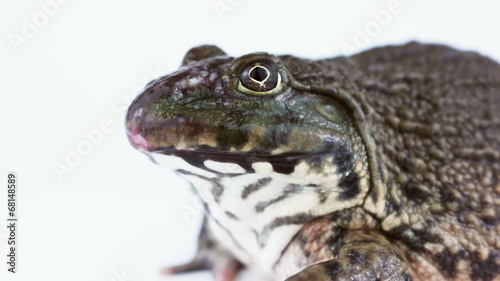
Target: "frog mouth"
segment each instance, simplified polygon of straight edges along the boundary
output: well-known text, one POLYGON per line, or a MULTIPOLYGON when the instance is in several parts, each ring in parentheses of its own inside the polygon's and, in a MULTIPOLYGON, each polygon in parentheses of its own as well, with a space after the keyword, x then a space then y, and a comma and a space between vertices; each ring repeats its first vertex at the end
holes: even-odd
POLYGON ((168 155, 173 155, 181 158, 190 164, 201 168, 205 167, 205 161, 209 160, 211 161, 223 163, 233 163, 238 165, 244 169, 249 173, 254 172, 253 164, 258 163, 268 163, 272 165, 274 171, 283 174, 289 174, 293 173, 296 165, 304 159, 317 156, 317 157, 321 156, 317 154, 310 154, 288 153, 277 155, 269 155, 265 153, 262 154, 254 152, 232 153, 216 152, 203 149, 199 149, 190 151, 182 150, 176 150, 165 149, 158 152, 160 153, 168 155))
POLYGON ((305 153, 291 152, 274 155, 267 152, 250 151, 246 152, 224 152, 209 146, 203 146, 180 149, 173 146, 163 147, 152 147, 140 133, 132 133, 128 132, 129 142, 137 149, 144 153, 155 162, 153 155, 159 154, 181 158, 190 165, 213 172, 211 169, 205 166, 206 161, 210 161, 222 163, 231 163, 236 164, 243 168, 247 173, 251 173, 255 172, 252 164, 259 163, 269 163, 272 167, 274 171, 283 174, 289 174, 293 173, 296 165, 305 159, 319 158, 332 152, 312 153, 305 153))

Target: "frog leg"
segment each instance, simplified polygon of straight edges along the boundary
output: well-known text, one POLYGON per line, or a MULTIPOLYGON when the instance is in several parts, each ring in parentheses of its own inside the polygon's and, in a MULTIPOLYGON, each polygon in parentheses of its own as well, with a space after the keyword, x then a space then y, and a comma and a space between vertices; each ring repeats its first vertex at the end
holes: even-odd
MULTIPOLYGON (((356 230, 336 229, 334 237, 328 241, 327 246, 326 255, 331 257, 318 263, 314 263, 306 267, 301 271, 285 280, 288 281, 304 281, 308 280, 327 281, 341 280, 358 281, 378 280, 405 281, 413 280, 412 275, 411 268, 398 246, 392 243, 384 236, 376 230, 356 230)), ((323 258, 325 255, 325 249, 321 249, 322 253, 323 258)))
POLYGON ((202 270, 211 270, 213 273, 216 281, 233 281, 238 273, 244 266, 216 241, 211 235, 205 218, 200 232, 198 248, 194 258, 190 261, 184 264, 164 268, 162 271, 163 274, 170 275, 174 274, 185 273, 202 270))

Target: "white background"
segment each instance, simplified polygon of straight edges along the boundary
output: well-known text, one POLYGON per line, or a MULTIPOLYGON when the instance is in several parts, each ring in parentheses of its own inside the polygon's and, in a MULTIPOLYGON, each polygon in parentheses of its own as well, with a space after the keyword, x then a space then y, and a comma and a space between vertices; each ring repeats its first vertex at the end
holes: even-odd
POLYGON ((0 1, 0 205, 0 280, 93 280, 100 281, 213 280, 208 272, 166 278, 159 274, 161 267, 187 261, 194 251, 200 217, 195 203, 184 182, 168 171, 154 165, 143 155, 131 148, 126 139, 123 127, 124 112, 131 100, 150 79, 176 70, 188 48, 205 43, 216 44, 230 54, 236 56, 255 51, 266 51, 277 54, 287 53, 310 58, 332 57, 342 54, 341 44, 359 45, 360 49, 387 44, 398 44, 413 40, 451 45, 463 50, 475 50, 500 61, 499 30, 500 22, 498 1, 399 1, 398 10, 383 25, 375 22, 374 15, 387 7, 392 0, 322 1, 261 0, 123 1, 70 0, 51 8, 45 22, 43 4, 50 0, 0 1), (7 235, 6 176, 8 171, 15 171, 19 177, 18 204, 18 275, 8 274, 6 264, 7 235), (87 140, 83 132, 98 130, 101 122, 110 122, 111 128, 85 150, 82 159, 68 158, 69 151, 84 147, 87 140), (53 165, 67 165, 68 172, 56 175, 53 165), (227 3, 229 10, 218 12, 215 7, 227 3), (371 33, 360 43, 359 32, 371 33))

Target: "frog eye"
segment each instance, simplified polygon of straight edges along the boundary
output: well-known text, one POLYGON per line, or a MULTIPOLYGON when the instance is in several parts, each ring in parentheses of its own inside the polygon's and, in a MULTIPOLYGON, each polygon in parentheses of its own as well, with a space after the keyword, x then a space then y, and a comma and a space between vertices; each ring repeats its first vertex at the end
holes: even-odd
POLYGON ((241 73, 239 82, 238 86, 238 90, 248 94, 258 95, 262 95, 273 94, 279 92, 283 87, 281 81, 281 76, 276 65, 268 62, 252 62, 246 66, 241 73))

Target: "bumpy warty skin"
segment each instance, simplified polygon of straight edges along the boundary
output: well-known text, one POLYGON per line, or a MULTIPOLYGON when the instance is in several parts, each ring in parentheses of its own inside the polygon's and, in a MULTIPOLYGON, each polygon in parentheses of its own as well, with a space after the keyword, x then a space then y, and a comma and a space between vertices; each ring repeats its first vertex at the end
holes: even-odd
POLYGON ((178 163, 171 159, 184 159, 172 168, 192 182, 194 192, 200 196, 207 214, 200 249, 193 266, 171 269, 176 272, 198 267, 210 256, 218 280, 229 280, 234 276, 240 262, 277 279, 294 281, 311 280, 499 280, 500 214, 500 69, 499 63, 473 52, 466 52, 439 45, 411 44, 376 48, 353 56, 321 60, 310 60, 289 56, 274 56, 263 53, 251 54, 235 59, 213 46, 197 47, 188 53, 180 71, 151 82, 130 107, 127 117, 127 128, 132 144, 152 157, 168 155, 168 163, 178 163))

